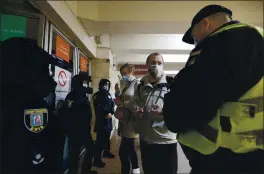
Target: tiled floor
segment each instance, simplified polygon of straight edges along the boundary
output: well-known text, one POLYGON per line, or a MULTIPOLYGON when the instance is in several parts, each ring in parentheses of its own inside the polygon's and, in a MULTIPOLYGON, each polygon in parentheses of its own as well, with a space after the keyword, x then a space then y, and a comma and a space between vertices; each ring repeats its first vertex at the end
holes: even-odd
MULTIPOLYGON (((106 159, 104 158, 103 160, 106 164, 105 168, 97 168, 93 167, 93 171, 94 170, 98 171, 98 174, 120 174, 121 168, 119 156, 120 137, 115 133, 113 134, 111 141, 111 152, 115 154, 117 156, 113 159, 106 159)), ((179 144, 177 148, 178 152, 178 173, 182 173, 187 174, 189 173, 191 169, 189 165, 189 163, 184 154, 179 144)), ((140 156, 139 141, 137 141, 137 149, 139 160, 141 171, 143 173, 140 156)))
MULTIPOLYGON (((115 133, 111 140, 111 152, 117 156, 113 159, 109 159, 103 158, 103 160, 106 164, 105 168, 97 168, 93 167, 93 170, 95 170, 99 173, 97 174, 120 174, 121 172, 121 166, 119 156, 119 152, 120 140, 121 140, 119 136, 115 133)), ((137 150, 139 158, 140 167, 142 172, 142 168, 140 156, 139 141, 137 141, 137 150)))

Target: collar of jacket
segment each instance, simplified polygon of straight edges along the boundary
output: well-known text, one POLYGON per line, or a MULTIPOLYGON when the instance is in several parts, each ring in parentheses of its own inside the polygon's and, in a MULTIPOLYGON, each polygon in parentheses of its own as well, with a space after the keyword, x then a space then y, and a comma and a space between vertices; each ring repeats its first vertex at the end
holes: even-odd
MULTIPOLYGON (((148 79, 149 75, 148 74, 142 78, 141 81, 141 83, 142 81, 144 85, 142 86, 148 86, 153 87, 153 86, 149 81, 148 79)), ((163 71, 161 78, 156 82, 156 84, 167 83, 166 79, 166 75, 163 71)))
POLYGON ((197 44, 195 48, 198 47, 202 46, 201 45, 201 43, 203 43, 215 33, 222 28, 228 26, 228 25, 239 24, 240 22, 236 20, 232 21, 231 21, 221 26, 215 30, 209 35, 204 39, 203 40, 203 41, 198 44, 197 44))

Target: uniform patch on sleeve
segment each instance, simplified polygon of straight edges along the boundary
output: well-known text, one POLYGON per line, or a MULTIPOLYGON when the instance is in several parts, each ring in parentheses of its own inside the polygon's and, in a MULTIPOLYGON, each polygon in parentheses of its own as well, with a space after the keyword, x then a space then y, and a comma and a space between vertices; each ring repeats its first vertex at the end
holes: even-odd
POLYGON ((73 103, 73 101, 67 100, 68 108, 71 108, 73 103))
POLYGON ((26 128, 30 131, 34 133, 39 133, 46 128, 46 127, 48 123, 48 110, 44 108, 42 109, 30 109, 24 110, 24 123, 26 128))
POLYGON ((187 67, 190 66, 195 63, 196 59, 196 57, 200 55, 201 51, 202 50, 200 50, 190 53, 190 57, 187 63, 187 67))

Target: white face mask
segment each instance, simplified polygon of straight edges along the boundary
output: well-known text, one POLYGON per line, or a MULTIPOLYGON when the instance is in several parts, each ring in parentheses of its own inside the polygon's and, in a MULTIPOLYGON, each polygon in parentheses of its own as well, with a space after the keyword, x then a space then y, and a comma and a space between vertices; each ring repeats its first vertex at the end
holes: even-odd
POLYGON ((149 65, 148 73, 149 71, 149 75, 156 79, 161 77, 163 70, 163 65, 151 65, 150 67, 149 65))

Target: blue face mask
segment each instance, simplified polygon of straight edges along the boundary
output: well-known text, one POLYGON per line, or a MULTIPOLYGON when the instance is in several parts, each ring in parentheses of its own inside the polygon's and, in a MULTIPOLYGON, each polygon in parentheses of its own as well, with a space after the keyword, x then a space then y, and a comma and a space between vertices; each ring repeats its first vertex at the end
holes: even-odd
POLYGON ((127 82, 131 80, 130 79, 128 76, 123 76, 123 80, 127 82))
POLYGON ((109 89, 109 87, 107 86, 103 86, 103 89, 106 91, 110 90, 109 89))

